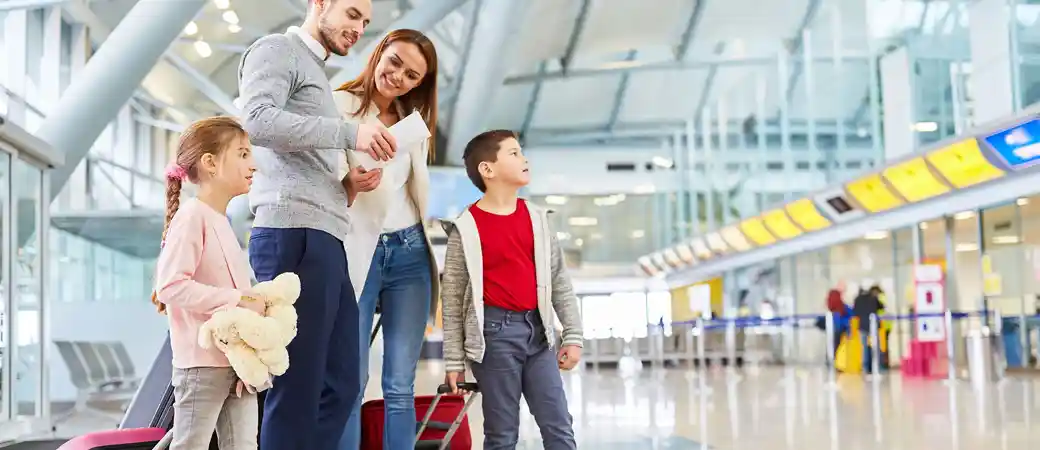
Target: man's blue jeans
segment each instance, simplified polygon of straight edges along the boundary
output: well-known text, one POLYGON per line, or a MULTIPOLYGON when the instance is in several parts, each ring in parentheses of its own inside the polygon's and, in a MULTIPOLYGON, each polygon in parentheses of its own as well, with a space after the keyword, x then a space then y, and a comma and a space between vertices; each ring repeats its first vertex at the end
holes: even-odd
POLYGON ((413 450, 415 446, 416 414, 414 403, 414 382, 429 313, 432 281, 429 255, 422 224, 381 235, 359 300, 360 366, 362 390, 354 406, 340 442, 339 450, 358 450, 360 446, 360 411, 369 375, 369 342, 377 304, 381 306, 383 346, 382 388, 385 405, 383 448, 389 450, 413 450))

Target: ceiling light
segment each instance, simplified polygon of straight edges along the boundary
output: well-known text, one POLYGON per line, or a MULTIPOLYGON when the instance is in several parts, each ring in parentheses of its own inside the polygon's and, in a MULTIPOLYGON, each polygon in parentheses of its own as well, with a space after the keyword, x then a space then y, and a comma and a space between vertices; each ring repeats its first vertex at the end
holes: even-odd
POLYGON ((598 224, 598 220, 594 217, 571 217, 568 222, 570 226, 594 226, 598 224))
POLYGON ((961 244, 958 244, 954 247, 956 252, 973 252, 978 250, 978 245, 973 243, 965 243, 961 244))
POLYGON ((574 241, 575 245, 579 247, 583 246, 583 239, 579 238, 574 241))
POLYGON ((223 20, 231 24, 239 24, 239 19, 236 13, 232 10, 227 10, 222 15, 223 20))
POLYGON ((1010 235, 1002 235, 1000 236, 993 236, 992 240, 994 244, 1001 244, 1005 245, 1012 244, 1016 244, 1020 242, 1018 236, 1010 235))
POLYGON ((935 122, 917 122, 910 128, 914 131, 919 132, 934 132, 938 130, 938 124, 935 122))
POLYGON ((197 53, 203 58, 207 58, 212 55, 212 50, 208 44, 205 41, 199 40, 194 43, 194 47, 197 53))
POLYGON ((659 156, 655 156, 650 160, 655 166, 667 169, 672 168, 674 164, 674 161, 668 158, 663 157, 659 156))
POLYGON ((1020 198, 1016 200, 1016 204, 1019 206, 1024 206, 1030 203, 1028 198, 1020 198))
POLYGON ((919 229, 924 230, 928 229, 928 224, 924 222, 921 222, 919 225, 919 229))
POLYGON ((233 33, 237 33, 241 31, 242 30, 240 26, 236 24, 229 24, 228 27, 229 32, 233 33))
POLYGON ((645 230, 637 229, 638 230, 634 230, 631 232, 631 236, 634 240, 635 239, 643 238, 645 235, 645 230))
POLYGON ((954 215, 954 219, 959 220, 966 220, 975 217, 975 212, 973 211, 964 211, 957 213, 954 215))
POLYGON ((648 194, 653 193, 657 190, 653 184, 645 184, 643 185, 639 185, 634 187, 633 191, 637 194, 648 194))
POLYGON ((599 240, 603 238, 603 235, 600 233, 592 233, 590 236, 591 239, 595 240, 599 240))
POLYGON ((606 197, 597 197, 592 200, 596 206, 612 206, 617 204, 618 200, 613 196, 608 196, 606 197))
POLYGON ((570 234, 565 232, 557 232, 557 239, 562 241, 567 240, 570 238, 570 234))
POLYGON ((193 21, 190 21, 186 26, 183 31, 185 35, 192 36, 198 33, 198 28, 197 24, 193 21))
POLYGON ((548 195, 544 198, 546 203, 552 205, 565 205, 568 200, 566 196, 554 195, 548 195))
POLYGON ((224 10, 228 9, 230 6, 230 0, 213 0, 214 5, 219 9, 224 10))
POLYGON ((885 231, 873 231, 875 232, 870 232, 864 235, 864 240, 882 240, 888 238, 888 233, 885 231))

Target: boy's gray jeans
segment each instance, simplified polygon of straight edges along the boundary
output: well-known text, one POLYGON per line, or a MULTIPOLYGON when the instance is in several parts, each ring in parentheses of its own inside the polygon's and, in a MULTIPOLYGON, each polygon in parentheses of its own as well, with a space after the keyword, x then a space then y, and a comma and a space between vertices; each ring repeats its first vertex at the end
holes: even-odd
POLYGON ((486 347, 482 363, 472 363, 472 372, 480 386, 484 421, 484 450, 511 450, 516 448, 519 435, 519 403, 522 394, 538 425, 545 450, 567 450, 576 449, 571 416, 569 412, 555 351, 546 342, 544 327, 537 310, 525 312, 510 311, 486 305, 483 335, 486 347))

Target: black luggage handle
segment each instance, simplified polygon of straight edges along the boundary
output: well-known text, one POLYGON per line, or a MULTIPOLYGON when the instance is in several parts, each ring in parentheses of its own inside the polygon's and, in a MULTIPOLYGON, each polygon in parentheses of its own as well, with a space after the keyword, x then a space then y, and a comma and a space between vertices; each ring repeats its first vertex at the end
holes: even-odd
POLYGON ((444 395, 452 393, 451 387, 447 384, 443 384, 438 386, 436 395, 432 403, 429 407, 423 419, 419 424, 416 436, 417 448, 437 448, 441 450, 445 450, 448 446, 454 434, 458 429, 469 408, 476 399, 479 392, 479 385, 475 382, 458 382, 456 388, 472 393, 459 413, 454 419, 452 423, 448 424, 444 438, 439 441, 429 442, 421 441, 421 436, 425 429, 429 428, 443 430, 445 429, 443 422, 431 421, 433 412, 444 395))
MULTIPOLYGON (((459 390, 464 390, 471 393, 475 393, 480 391, 478 383, 474 382, 460 382, 456 384, 456 385, 459 390)), ((443 384, 437 387, 437 394, 441 395, 453 393, 449 384, 443 384)))

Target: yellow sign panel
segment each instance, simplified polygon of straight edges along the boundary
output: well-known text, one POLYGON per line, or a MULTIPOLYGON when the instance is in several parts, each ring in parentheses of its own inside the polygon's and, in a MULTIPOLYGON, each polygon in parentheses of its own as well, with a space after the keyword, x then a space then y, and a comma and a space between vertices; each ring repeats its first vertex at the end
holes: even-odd
POLYGON ((782 239, 787 239, 795 237, 801 234, 801 230, 791 221, 782 208, 764 213, 763 218, 766 225, 776 236, 782 239))
POLYGON ((807 231, 816 231, 827 227, 831 225, 830 221, 821 215, 811 199, 806 198, 793 202, 785 207, 791 218, 800 226, 807 231))
POLYGON ((926 156, 927 160, 953 185, 958 188, 962 188, 998 178, 1004 175, 1003 171, 989 163, 982 153, 976 140, 972 138, 932 152, 926 156))
POLYGON ((929 169, 923 158, 917 158, 888 168, 883 171, 884 178, 906 199, 912 203, 943 194, 949 191, 949 187, 939 180, 929 169))
POLYGON ((862 178, 848 183, 845 187, 849 192, 864 208, 870 212, 878 212, 887 210, 904 204, 892 191, 885 186, 879 174, 872 174, 862 178))
POLYGON ((739 225, 741 229, 748 238, 756 244, 760 246, 767 245, 774 243, 776 240, 772 234, 766 229, 761 219, 757 218, 751 218, 746 220, 739 225))

